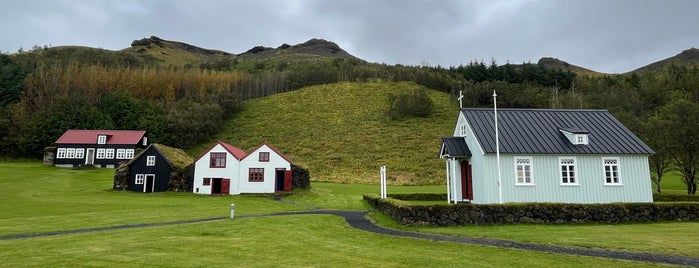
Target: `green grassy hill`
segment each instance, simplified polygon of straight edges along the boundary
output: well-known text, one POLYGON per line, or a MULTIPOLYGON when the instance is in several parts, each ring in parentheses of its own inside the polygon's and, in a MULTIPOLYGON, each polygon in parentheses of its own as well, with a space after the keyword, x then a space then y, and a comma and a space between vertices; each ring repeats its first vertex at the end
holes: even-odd
MULTIPOLYGON (((387 165, 389 183, 401 185, 428 184, 442 183, 444 179, 444 163, 437 156, 442 136, 451 135, 458 112, 458 104, 446 93, 430 90, 429 94, 435 105, 431 116, 424 118, 411 118, 400 121, 389 120, 386 114, 388 95, 420 86, 412 83, 336 83, 309 87, 243 103, 245 109, 229 121, 217 138, 248 151, 265 140, 296 163, 310 169, 312 181, 327 181, 349 183, 379 183, 379 166, 387 165)), ((189 150, 190 154, 198 155, 209 147, 213 141, 189 150)))

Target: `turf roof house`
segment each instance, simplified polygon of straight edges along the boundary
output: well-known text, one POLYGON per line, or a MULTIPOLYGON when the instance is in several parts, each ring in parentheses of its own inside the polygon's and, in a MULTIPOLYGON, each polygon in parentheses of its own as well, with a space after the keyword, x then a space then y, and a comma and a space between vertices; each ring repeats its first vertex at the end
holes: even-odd
POLYGON ((292 178, 291 161, 267 143, 260 144, 248 153, 222 141, 218 141, 213 146, 198 157, 195 161, 193 192, 200 194, 230 194, 253 193, 271 193, 292 190, 292 178))
POLYGON ((193 159, 182 150, 159 144, 151 144, 145 149, 130 161, 119 166, 115 172, 114 181, 114 189, 119 190, 124 189, 135 192, 157 192, 187 190, 191 188, 192 178, 193 159))
POLYGON ((595 203, 630 202, 652 202, 652 192, 648 160, 653 151, 606 110, 554 110, 532 109, 498 109, 498 122, 500 161, 500 187, 498 187, 497 156, 495 137, 494 109, 461 108, 452 137, 443 137, 439 158, 445 159, 450 202, 495 203, 524 202, 595 203))
POLYGON ((55 141, 56 149, 56 156, 54 160, 54 165, 60 167, 74 167, 88 165, 93 165, 97 167, 115 168, 119 163, 128 161, 133 158, 137 148, 145 148, 148 144, 148 140, 146 135, 146 131, 136 130, 75 130, 71 129, 66 131, 62 136, 55 141))

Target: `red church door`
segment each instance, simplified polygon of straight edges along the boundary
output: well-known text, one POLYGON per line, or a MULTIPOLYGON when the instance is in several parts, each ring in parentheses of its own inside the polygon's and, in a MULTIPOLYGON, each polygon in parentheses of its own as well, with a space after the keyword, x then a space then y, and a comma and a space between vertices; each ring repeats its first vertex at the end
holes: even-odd
POLYGON ((229 194, 230 192, 230 179, 222 179, 221 182, 221 194, 229 194))
POLYGON ((461 164, 461 181, 462 199, 474 200, 473 199, 472 175, 472 173, 471 166, 468 161, 462 161, 461 164))

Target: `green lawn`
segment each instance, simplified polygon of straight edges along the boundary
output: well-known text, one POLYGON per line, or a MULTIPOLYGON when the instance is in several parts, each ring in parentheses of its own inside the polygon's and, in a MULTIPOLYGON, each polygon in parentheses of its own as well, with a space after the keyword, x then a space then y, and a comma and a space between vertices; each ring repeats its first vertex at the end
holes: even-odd
MULTIPOLYGON (((291 215, 285 216, 238 218, 196 223, 73 234, 0 241, 0 258, 6 267, 99 266, 140 267, 144 266, 185 267, 240 266, 265 267, 273 266, 334 267, 356 266, 377 267, 471 266, 478 267, 586 267, 593 266, 616 267, 650 267, 655 265, 633 262, 506 249, 378 235, 350 228, 340 217, 326 215, 291 215)), ((264 195, 222 196, 216 197, 182 193, 141 194, 111 191, 113 169, 80 170, 46 167, 37 162, 0 162, 0 236, 129 224, 164 222, 228 216, 230 203, 236 203, 236 215, 248 215, 322 207, 332 209, 368 209, 361 199, 362 194, 379 192, 378 185, 314 183, 311 191, 298 193, 284 198, 284 204, 264 195)), ((640 251, 695 256, 699 249, 695 240, 699 223, 661 223, 657 224, 612 225, 513 225, 440 228, 407 228, 416 231, 454 235, 502 238, 526 242, 640 251)), ((443 192, 443 186, 389 186, 388 193, 413 192, 443 192)), ((396 228, 403 228, 379 215, 373 215, 380 223, 396 228)))

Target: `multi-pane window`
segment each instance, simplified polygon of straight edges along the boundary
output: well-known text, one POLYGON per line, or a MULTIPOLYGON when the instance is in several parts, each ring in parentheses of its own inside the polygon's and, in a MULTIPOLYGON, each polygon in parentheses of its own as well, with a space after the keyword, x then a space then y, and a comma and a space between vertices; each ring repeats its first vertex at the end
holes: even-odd
POLYGON ((125 159, 126 151, 125 149, 117 149, 116 152, 116 158, 119 159, 125 159))
POLYGON ((134 149, 126 149, 125 154, 125 158, 128 159, 132 159, 134 156, 134 149))
POLYGON ((269 162, 269 158, 270 154, 269 152, 260 152, 259 155, 259 161, 262 162, 269 162))
POLYGON ((97 143, 100 144, 105 144, 107 139, 106 135, 98 135, 97 143))
POLYGON ((209 178, 204 178, 203 181, 203 185, 205 186, 209 186, 211 183, 211 179, 209 178))
POLYGON ((527 185, 533 185, 532 176, 532 157, 517 157, 514 159, 515 163, 515 170, 516 184, 527 185))
POLYGON ((143 184, 144 182, 144 174, 136 174, 135 177, 135 184, 143 184))
POLYGON ((468 125, 464 124, 460 126, 460 133, 459 131, 460 136, 465 137, 467 134, 467 126, 468 125))
POLYGON ((75 158, 81 159, 84 158, 84 154, 85 150, 84 148, 77 148, 75 152, 75 158))
POLYGON ((66 151, 66 158, 67 158, 71 159, 75 157, 75 148, 67 148, 66 151))
POLYGON ((621 184, 620 176, 619 175, 619 159, 617 158, 604 158, 603 161, 605 181, 605 184, 621 184))
POLYGON ((57 152, 56 158, 65 158, 66 156, 66 148, 59 148, 58 147, 57 152))
POLYGON ((114 157, 114 149, 106 149, 105 152, 105 158, 108 159, 113 159, 114 157))
POLYGON ((249 182, 263 182, 264 180, 264 169, 262 168, 250 168, 249 171, 249 182))
POLYGON ((142 144, 143 146, 147 146, 148 142, 147 144, 148 140, 147 137, 143 137, 143 141, 142 144))
POLYGON ((210 153, 210 167, 215 168, 225 168, 226 166, 226 153, 215 152, 211 152, 213 153, 210 153))
POLYGON ((561 176, 561 184, 565 184, 569 185, 574 184, 578 184, 578 181, 576 179, 576 165, 574 157, 564 157, 560 158, 559 157, 561 176))
POLYGON ((155 158, 156 160, 155 156, 147 156, 146 162, 146 166, 155 166, 155 158))
POLYGON ((106 158, 105 155, 105 149, 97 149, 96 152, 96 158, 98 159, 102 159, 106 158))

